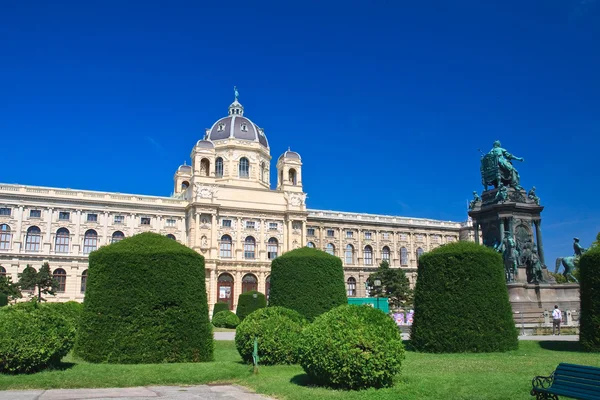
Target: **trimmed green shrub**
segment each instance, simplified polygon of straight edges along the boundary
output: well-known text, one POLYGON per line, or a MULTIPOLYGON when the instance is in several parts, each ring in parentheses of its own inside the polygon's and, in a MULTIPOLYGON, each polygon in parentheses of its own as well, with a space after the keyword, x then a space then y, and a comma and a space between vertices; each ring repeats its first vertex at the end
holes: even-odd
POLYGON ((50 367, 56 366, 60 361, 72 348, 75 337, 75 327, 66 319, 47 307, 16 307, 12 306, 4 308, 0 316, 0 373, 32 373, 50 367))
POLYGON ((288 252, 273 260, 271 266, 271 285, 269 301, 269 306, 279 306, 298 311, 302 315, 310 321, 319 315, 340 305, 347 304, 347 300, 342 263, 341 259, 320 250, 305 247, 288 252))
POLYGON ((491 352, 512 350, 518 348, 518 336, 509 301, 505 278, 503 262, 501 256, 492 249, 470 242, 458 242, 442 246, 420 257, 419 261, 414 303, 414 317, 411 333, 411 344, 419 351, 439 353, 470 352, 491 352))
POLYGON ((67 301, 69 302, 45 303, 40 305, 40 307, 48 309, 64 317, 77 328, 79 321, 83 308, 83 304, 75 301, 67 301))
POLYGON ((0 293, 0 307, 4 307, 4 306, 8 305, 8 296, 6 294, 2 293, 0 293))
POLYGON ((224 302, 218 302, 214 305, 213 312, 213 318, 218 312, 223 311, 229 311, 229 304, 224 302))
POLYGON ((239 295, 238 299, 238 303, 236 313, 242 322, 249 315, 256 310, 261 308, 265 308, 267 304, 266 296, 258 291, 249 291, 239 295), (256 298, 253 297, 256 295, 256 298))
POLYGON ((394 320, 381 311, 368 306, 343 305, 320 316, 302 332, 298 355, 300 364, 314 383, 333 387, 349 389, 377 388, 391 386, 396 375, 400 373, 401 363, 404 358, 404 349, 400 332, 394 320))
POLYGON ((579 264, 580 280, 580 298, 581 304, 580 317, 579 321, 580 325, 580 330, 579 339, 582 346, 586 351, 596 352, 600 352, 600 246, 591 248, 581 256, 579 264))
POLYGON ((248 363, 254 362, 252 356, 254 345, 254 339, 257 338, 258 352, 260 359, 260 364, 268 365, 279 364, 292 364, 296 362, 300 334, 307 322, 305 318, 296 311, 276 306, 257 310, 245 318, 237 328, 235 338, 236 347, 243 360, 248 363))
POLYGON ((228 310, 224 310, 226 311, 221 311, 214 315, 212 320, 212 324, 216 327, 223 328, 235 329, 240 323, 240 318, 236 314, 228 310))
POLYGON ((137 363, 192 362, 213 360, 213 339, 212 326, 209 321, 205 282, 204 258, 193 250, 167 237, 153 233, 143 233, 103 247, 90 254, 86 292, 75 349, 77 355, 87 361, 130 364, 137 363))

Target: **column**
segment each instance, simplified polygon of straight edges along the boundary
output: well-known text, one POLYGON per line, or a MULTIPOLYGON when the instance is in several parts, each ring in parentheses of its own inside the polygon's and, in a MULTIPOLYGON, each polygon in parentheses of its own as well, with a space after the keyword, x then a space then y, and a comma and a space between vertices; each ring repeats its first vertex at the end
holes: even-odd
POLYGON ((21 249, 25 247, 22 245, 23 241, 22 224, 23 222, 24 206, 18 206, 17 226, 17 230, 13 233, 12 246, 12 252, 21 252, 21 249))
POLYGON ((200 239, 200 213, 196 212, 195 215, 194 227, 193 234, 190 234, 190 242, 192 246, 192 248, 197 248, 195 247, 201 246, 200 239))
POLYGON ((541 220, 542 219, 534 221, 534 222, 536 230, 536 236, 538 252, 539 257, 541 262, 544 267, 546 265, 545 260, 543 246, 541 227, 541 220))
POLYGON ((508 220, 510 234, 514 237, 515 233, 514 228, 514 219, 513 217, 509 217, 508 220))
POLYGON ((306 246, 307 242, 307 230, 306 221, 301 221, 301 230, 302 228, 301 235, 301 247, 302 247, 306 246))
POLYGON ((243 240, 241 236, 242 236, 242 221, 241 217, 237 217, 236 219, 237 223, 236 228, 236 238, 235 243, 236 245, 232 251, 236 251, 232 255, 234 259, 238 260, 243 258, 243 240))
POLYGON ((504 237, 505 227, 504 218, 500 218, 500 241, 502 244, 504 237))
POLYGON ((104 244, 109 244, 111 240, 108 233, 108 223, 109 215, 108 211, 105 211, 103 215, 103 232, 104 244))
POLYGON ((342 261, 343 266, 345 266, 345 249, 344 242, 343 231, 341 227, 338 227, 339 235, 339 253, 338 253, 342 261))
POLYGON ((473 223, 474 228, 474 232, 475 242, 476 244, 480 244, 479 237, 479 223, 475 221, 473 223))
POLYGON ((71 247, 72 248, 72 252, 74 255, 78 255, 82 253, 82 248, 81 231, 80 233, 81 227, 80 220, 81 210, 77 210, 76 213, 77 217, 76 223, 75 234, 73 239, 73 243, 71 247))

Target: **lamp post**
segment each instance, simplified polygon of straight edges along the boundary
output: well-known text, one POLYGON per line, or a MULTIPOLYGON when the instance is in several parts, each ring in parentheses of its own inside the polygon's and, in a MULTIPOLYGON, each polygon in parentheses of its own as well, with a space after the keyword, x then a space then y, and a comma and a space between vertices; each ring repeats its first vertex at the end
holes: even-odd
MULTIPOLYGON (((377 279, 375 279, 374 282, 374 289, 379 289, 381 286, 381 280, 377 279)), ((376 296, 377 300, 377 309, 379 309, 379 295, 377 292, 376 296)))

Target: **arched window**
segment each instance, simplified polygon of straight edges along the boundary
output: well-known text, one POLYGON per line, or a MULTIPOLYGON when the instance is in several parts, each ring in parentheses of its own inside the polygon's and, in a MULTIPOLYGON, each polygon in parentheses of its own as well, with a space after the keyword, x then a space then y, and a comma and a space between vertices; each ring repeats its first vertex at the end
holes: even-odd
POLYGON ((408 252, 406 248, 404 247, 402 247, 400 252, 401 258, 401 265, 408 265, 408 252))
POLYGON ((388 246, 384 246, 382 250, 382 260, 387 261, 389 264, 390 260, 390 249, 388 246))
POLYGON ((209 176, 210 174, 210 162, 208 159, 204 158, 201 160, 200 167, 200 172, 201 176, 209 176))
POLYGON ((347 283, 347 296, 350 297, 355 297, 356 295, 356 279, 352 277, 349 277, 347 280, 346 285, 347 283))
POLYGON ((228 235, 224 235, 221 237, 220 248, 220 257, 223 258, 231 258, 232 256, 232 238, 228 235))
POLYGON ((91 229, 85 232, 84 239, 83 253, 88 254, 97 249, 98 237, 97 233, 95 230, 91 229))
POLYGON ((251 236, 247 236, 245 240, 244 245, 244 258, 247 259, 255 259, 255 253, 256 243, 255 239, 251 236))
POLYGON ((364 249, 364 264, 367 265, 372 265, 373 263, 373 251, 371 246, 367 245, 364 249))
POLYGON ((424 253, 424 251, 420 246, 417 250, 417 259, 421 257, 420 256, 424 253))
POLYGON ((228 303, 230 311, 233 309, 234 289, 234 279, 230 274, 224 273, 218 277, 218 302, 223 302, 228 303))
POLYGON ((292 185, 296 185, 297 183, 297 174, 295 169, 291 168, 290 170, 289 168, 288 177, 289 181, 292 185))
POLYGON ((70 234, 68 229, 64 228, 59 228, 56 234, 55 243, 55 253, 69 253, 69 246, 70 234))
POLYGON ((5 224, 1 224, 3 225, 0 225, 0 250, 10 250, 11 242, 11 231, 9 226, 5 224))
POLYGON ((247 158, 243 157, 242 157, 239 162, 239 177, 242 178, 248 178, 249 176, 249 162, 247 158))
POLYGON ((189 182, 185 181, 184 180, 181 184, 181 191, 184 192, 187 190, 190 185, 189 182))
POLYGON ((176 240, 176 237, 172 234, 167 234, 166 237, 173 240, 176 240))
POLYGON ((270 294, 271 285, 270 280, 270 276, 271 275, 267 276, 265 283, 265 288, 267 300, 269 298, 270 294))
POLYGON ((61 268, 59 268, 53 271, 53 278, 57 281, 58 285, 57 292, 65 292, 66 284, 66 278, 67 276, 65 270, 61 268))
POLYGON ((308 248, 315 248, 315 244, 312 242, 308 242, 307 245, 308 248))
POLYGON ((1 266, 0 267, 0 277, 6 277, 7 273, 5 268, 1 266))
POLYGON ((111 243, 115 243, 120 241, 124 239, 125 237, 124 233, 120 231, 115 231, 112 235, 111 239, 111 243))
POLYGON ((223 177, 223 159, 220 157, 219 156, 216 160, 215 165, 215 175, 218 179, 219 178, 223 177))
POLYGON ((36 252, 40 250, 41 238, 41 233, 40 229, 36 226, 32 226, 27 229, 26 239, 25 250, 28 251, 36 252))
POLYGON ((81 286, 80 290, 82 294, 85 293, 86 289, 87 279, 88 274, 88 270, 87 269, 83 271, 81 278, 81 286))
POLYGON ((278 255, 278 241, 276 238, 272 237, 273 238, 270 238, 267 245, 267 249, 268 259, 270 260, 275 259, 278 255))
POLYGON ((346 247, 345 252, 345 263, 349 265, 354 264, 354 247, 350 244, 349 243, 346 247))
POLYGON ((331 255, 335 255, 335 246, 333 244, 329 243, 326 246, 326 252, 331 255))
POLYGON ((255 275, 251 274, 246 274, 242 279, 242 293, 244 293, 250 291, 254 291, 258 290, 258 281, 255 275))
POLYGON ((267 182, 266 177, 266 167, 265 162, 261 162, 260 168, 260 172, 261 176, 260 177, 261 181, 266 183, 267 182))

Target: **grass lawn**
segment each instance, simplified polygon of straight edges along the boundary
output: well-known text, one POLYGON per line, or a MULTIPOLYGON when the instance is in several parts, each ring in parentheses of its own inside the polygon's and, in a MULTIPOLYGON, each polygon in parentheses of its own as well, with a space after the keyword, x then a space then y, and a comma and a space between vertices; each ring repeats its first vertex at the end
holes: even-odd
POLYGON ((387 389, 350 392, 312 387, 300 366, 284 366, 260 367, 259 375, 252 375, 250 366, 242 364, 232 341, 216 341, 215 361, 208 363, 186 364, 130 365, 90 364, 66 356, 63 369, 19 376, 0 375, 0 389, 115 387, 151 385, 177 385, 215 383, 235 383, 252 388, 257 392, 282 399, 298 400, 319 399, 342 399, 346 400, 373 399, 381 400, 450 398, 457 399, 530 399, 531 379, 536 375, 549 375, 560 361, 589 365, 600 366, 600 355, 580 352, 578 342, 543 342, 521 341, 519 350, 505 353, 485 354, 456 354, 438 355, 407 352, 402 374, 393 388, 387 389))
POLYGON ((213 327, 213 332, 236 332, 236 329, 232 329, 224 328, 213 327))

